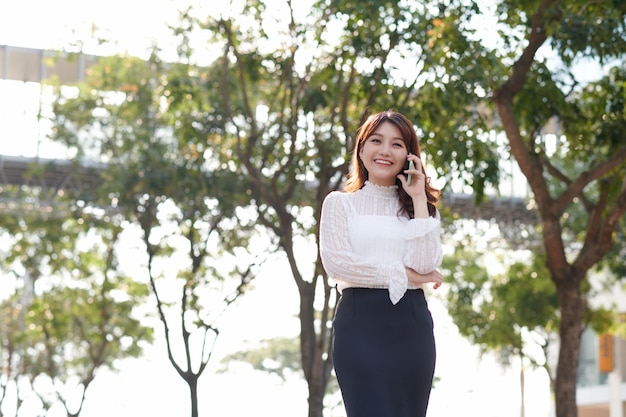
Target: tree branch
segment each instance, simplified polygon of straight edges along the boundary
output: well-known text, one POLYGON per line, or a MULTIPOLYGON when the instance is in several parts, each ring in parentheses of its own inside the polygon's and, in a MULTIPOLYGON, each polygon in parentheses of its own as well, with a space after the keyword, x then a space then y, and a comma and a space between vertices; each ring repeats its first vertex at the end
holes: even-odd
POLYGON ((595 214, 599 219, 597 224, 599 231, 587 240, 573 265, 578 270, 586 271, 598 262, 608 251, 613 244, 615 237, 615 229, 619 220, 626 212, 626 178, 622 184, 622 189, 613 206, 606 215, 602 223, 601 219, 604 209, 595 214))
POLYGON ((564 193, 556 199, 552 208, 551 209, 555 216, 562 214, 576 196, 581 195, 584 188, 594 181, 599 179, 609 172, 622 164, 626 161, 626 147, 624 147, 605 162, 599 164, 595 167, 589 170, 582 172, 576 179, 571 182, 564 193))
MULTIPOLYGON (((563 173, 557 168, 551 164, 547 157, 546 158, 544 154, 541 160, 542 165, 546 167, 547 171, 554 177, 562 182, 567 186, 568 188, 573 181, 563 173)), ((582 192, 577 196, 581 201, 588 213, 593 210, 593 205, 582 192)))
POLYGON ((559 16, 547 16, 549 8, 557 4, 560 0, 544 0, 530 20, 531 25, 529 35, 528 44, 519 58, 513 65, 513 70, 507 81, 495 91, 493 99, 496 104, 503 126, 511 147, 511 152, 515 157, 520 168, 528 180, 534 192, 539 212, 544 218, 552 204, 552 199, 549 193, 548 188, 542 173, 542 166, 532 152, 532 147, 525 145, 520 129, 513 110, 513 98, 523 87, 537 51, 547 39, 545 25, 548 20, 553 20, 559 16))

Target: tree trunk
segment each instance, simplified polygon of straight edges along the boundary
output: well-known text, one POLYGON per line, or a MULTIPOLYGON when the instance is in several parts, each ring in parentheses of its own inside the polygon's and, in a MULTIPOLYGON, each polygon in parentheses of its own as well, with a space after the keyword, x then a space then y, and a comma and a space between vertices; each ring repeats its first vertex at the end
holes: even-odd
POLYGON ((576 385, 577 383, 578 363, 581 339, 582 325, 583 301, 579 287, 581 280, 576 277, 567 277, 556 282, 561 316, 560 329, 559 327, 560 343, 555 387, 556 409, 556 417, 577 417, 576 385))
POLYGON ((521 363, 520 372, 520 395, 521 399, 520 408, 520 415, 521 417, 525 417, 525 371, 524 356, 522 352, 520 352, 520 365, 521 363))
POLYGON ((330 333, 325 324, 321 324, 319 330, 320 334, 318 335, 315 329, 315 325, 316 321, 314 304, 315 298, 315 285, 311 283, 300 282, 299 288, 300 292, 300 317, 301 331, 300 335, 301 351, 301 360, 304 373, 308 388, 308 417, 322 417, 323 413, 323 401, 329 374, 330 360, 327 356, 329 353, 326 341, 330 333), (321 333, 326 331, 326 335, 321 333))
POLYGON ((308 387, 308 392, 309 396, 308 401, 308 417, 322 417, 324 408, 323 403, 324 395, 325 391, 325 387, 322 387, 322 381, 318 379, 317 380, 309 382, 308 387))
POLYGON ((191 417, 198 417, 199 414, 198 409, 198 377, 192 377, 187 379, 186 380, 190 389, 191 411, 191 417))

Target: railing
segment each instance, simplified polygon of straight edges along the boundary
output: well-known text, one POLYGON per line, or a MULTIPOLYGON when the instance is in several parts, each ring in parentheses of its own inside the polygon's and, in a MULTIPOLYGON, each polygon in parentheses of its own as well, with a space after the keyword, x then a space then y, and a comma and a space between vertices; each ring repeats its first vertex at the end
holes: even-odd
MULTIPOLYGON (((0 188, 5 185, 40 187, 48 191, 48 195, 55 194, 58 190, 69 189, 81 189, 94 190, 100 183, 100 176, 107 166, 103 164, 85 164, 77 165, 73 161, 57 159, 48 159, 33 157, 6 156, 0 155, 0 188)), ((536 212, 530 208, 526 199, 515 197, 490 197, 484 202, 478 205, 474 204, 474 195, 453 193, 442 195, 442 207, 450 211, 452 215, 458 218, 492 220, 506 224, 524 224, 529 225, 536 224, 538 220, 536 212)), ((0 202, 0 206, 8 204, 6 194, 0 191, 0 197, 4 197, 4 203, 0 202)))
POLYGON ((84 80, 87 70, 98 61, 98 57, 79 53, 73 54, 63 52, 4 45, 0 45, 0 79, 13 80, 27 82, 40 82, 46 78, 57 77, 61 83, 72 84, 84 80))

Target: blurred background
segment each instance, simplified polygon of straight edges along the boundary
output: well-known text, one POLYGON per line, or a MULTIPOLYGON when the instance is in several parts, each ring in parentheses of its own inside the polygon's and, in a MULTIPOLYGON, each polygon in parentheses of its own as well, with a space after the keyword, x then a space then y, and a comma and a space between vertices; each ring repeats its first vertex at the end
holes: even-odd
POLYGON ((435 323, 437 365, 428 416, 470 415, 493 416, 621 417, 624 413, 623 338, 626 184, 626 127, 625 6, 620 2, 419 1, 373 1, 366 7, 350 1, 111 1, 107 3, 33 0, 0 5, 0 416, 235 416, 248 415, 330 417, 345 415, 332 370, 331 325, 337 293, 320 265, 316 236, 321 200, 344 182, 356 128, 368 113, 393 107, 415 121, 431 181, 441 189, 445 286, 426 292, 435 323))

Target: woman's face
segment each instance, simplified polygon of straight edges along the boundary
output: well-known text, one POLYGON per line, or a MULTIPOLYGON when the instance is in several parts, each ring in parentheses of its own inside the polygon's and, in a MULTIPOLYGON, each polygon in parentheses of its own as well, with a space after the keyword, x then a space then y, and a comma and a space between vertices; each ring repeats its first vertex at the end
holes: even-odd
POLYGON ((363 141, 359 156, 368 173, 368 180, 376 185, 385 186, 390 186, 395 184, 396 177, 404 168, 408 151, 399 129, 392 122, 382 122, 372 134, 363 141))

